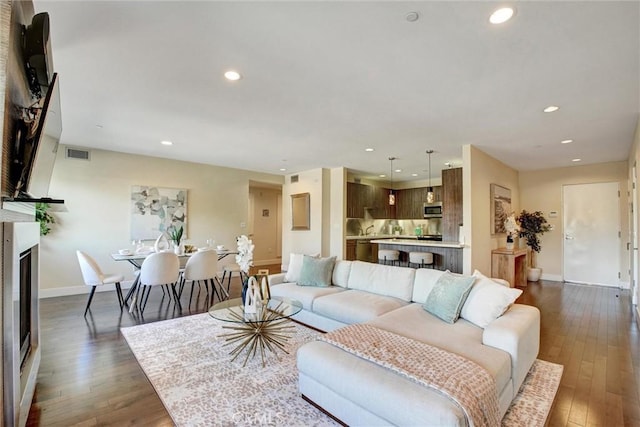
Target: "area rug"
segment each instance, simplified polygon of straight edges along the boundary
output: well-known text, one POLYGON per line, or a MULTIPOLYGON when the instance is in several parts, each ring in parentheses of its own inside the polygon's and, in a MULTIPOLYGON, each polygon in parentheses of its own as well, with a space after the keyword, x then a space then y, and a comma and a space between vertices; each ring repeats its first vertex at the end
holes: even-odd
MULTIPOLYGON (((297 372, 295 354, 298 347, 314 339, 319 333, 296 323, 293 335, 287 343, 288 355, 283 353, 277 358, 270 354, 265 369, 259 357, 250 359, 243 368, 244 359, 239 358, 232 362, 228 347, 224 347, 219 336, 225 332, 220 321, 213 319, 207 313, 127 328, 121 331, 142 368, 177 426, 219 426, 265 425, 288 426, 332 426, 338 424, 324 413, 301 398, 297 386, 297 372)), ((559 385, 563 367, 553 363, 536 360, 517 396, 503 420, 503 426, 544 426, 559 385)))

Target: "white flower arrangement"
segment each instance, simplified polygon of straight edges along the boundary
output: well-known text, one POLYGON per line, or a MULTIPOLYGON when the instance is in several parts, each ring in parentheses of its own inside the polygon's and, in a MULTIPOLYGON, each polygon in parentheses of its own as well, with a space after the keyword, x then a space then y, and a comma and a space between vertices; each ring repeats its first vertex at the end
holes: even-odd
POLYGON ((513 237, 519 232, 520 228, 517 222, 515 217, 515 213, 511 213, 504 221, 504 226, 508 236, 513 237))
POLYGON ((248 275, 250 267, 253 266, 253 251, 255 247, 250 239, 246 235, 242 235, 237 238, 237 249, 238 253, 235 257, 236 262, 244 273, 248 275))

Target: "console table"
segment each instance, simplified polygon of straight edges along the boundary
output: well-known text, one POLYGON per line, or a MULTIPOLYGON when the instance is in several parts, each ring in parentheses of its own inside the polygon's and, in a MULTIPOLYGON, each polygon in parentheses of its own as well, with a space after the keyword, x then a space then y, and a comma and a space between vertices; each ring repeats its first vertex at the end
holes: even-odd
POLYGON ((508 250, 503 248, 492 250, 492 269, 491 273, 492 277, 504 279, 508 281, 512 287, 523 287, 527 285, 527 248, 508 250))

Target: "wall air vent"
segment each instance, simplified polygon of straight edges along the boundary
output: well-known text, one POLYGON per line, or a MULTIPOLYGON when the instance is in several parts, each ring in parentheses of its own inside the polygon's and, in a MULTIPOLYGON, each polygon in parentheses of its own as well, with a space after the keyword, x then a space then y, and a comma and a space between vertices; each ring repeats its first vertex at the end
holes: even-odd
POLYGON ((290 179, 290 182, 293 183, 297 183, 299 180, 299 175, 292 175, 290 179))
POLYGON ((90 159, 90 151, 88 150, 67 147, 66 149, 65 156, 67 158, 85 160, 89 161, 90 159))

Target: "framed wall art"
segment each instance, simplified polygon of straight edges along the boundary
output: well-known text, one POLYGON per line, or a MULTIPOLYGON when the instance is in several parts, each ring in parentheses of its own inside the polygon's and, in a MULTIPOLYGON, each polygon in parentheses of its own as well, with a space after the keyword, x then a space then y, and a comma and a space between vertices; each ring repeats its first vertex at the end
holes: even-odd
POLYGON ((292 214, 292 230, 310 230, 310 193, 291 194, 292 214))
POLYGON ((168 188, 134 185, 131 189, 131 238, 137 240, 154 240, 171 227, 178 228, 183 227, 183 238, 186 238, 187 204, 187 189, 168 188))
POLYGON ((512 212, 511 197, 511 189, 492 183, 490 186, 490 193, 491 203, 490 207, 491 223, 491 234, 497 234, 506 233, 504 222, 508 215, 512 212))

